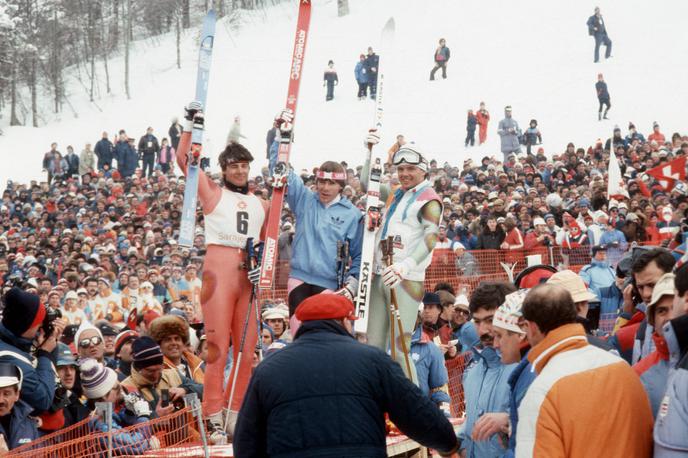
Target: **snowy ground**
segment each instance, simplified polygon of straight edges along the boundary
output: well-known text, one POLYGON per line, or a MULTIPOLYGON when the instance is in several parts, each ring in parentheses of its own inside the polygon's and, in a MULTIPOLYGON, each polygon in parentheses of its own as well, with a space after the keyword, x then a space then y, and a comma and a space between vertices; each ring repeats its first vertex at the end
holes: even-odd
MULTIPOLYGON (((593 65, 593 39, 587 35, 586 21, 595 4, 588 2, 553 2, 548 0, 471 2, 451 0, 350 0, 351 15, 337 19, 335 0, 315 0, 298 112, 292 163, 298 168, 310 168, 327 159, 345 160, 354 165, 362 162, 362 139, 373 118, 373 102, 357 100, 353 69, 360 53, 379 43, 380 29, 391 15, 397 20, 394 55, 381 57, 388 84, 382 149, 391 144, 398 132, 422 144, 431 158, 456 164, 466 157, 499 154, 499 142, 495 131, 505 105, 513 105, 515 119, 525 128, 530 118, 538 119, 548 153, 562 150, 568 141, 587 146, 598 138, 607 138, 617 123, 624 133, 630 120, 646 135, 656 119, 667 137, 675 131, 686 132, 688 46, 682 21, 688 14, 688 2, 679 0, 658 2, 599 0, 613 44, 612 60, 593 65), (476 108, 483 99, 492 115, 487 142, 482 148, 464 149, 466 109, 476 108), (446 81, 428 82, 433 53, 439 38, 445 37, 452 53, 446 81), (604 72, 612 97, 611 121, 598 122, 594 85, 598 72, 604 72), (325 102, 322 74, 328 60, 334 59, 340 79, 333 102, 325 102)), ((57 141, 62 152, 69 143, 79 152, 85 142, 97 142, 103 129, 113 133, 122 128, 137 138, 152 124, 159 137, 165 136, 170 121, 192 97, 194 91, 197 30, 183 36, 182 69, 176 70, 173 35, 137 43, 132 59, 131 101, 124 98, 122 57, 110 61, 113 94, 91 104, 80 83, 70 80, 68 98, 77 116, 67 106, 58 119, 51 119, 49 94, 42 115, 49 120, 43 128, 8 127, 6 112, 0 122, 4 135, 0 136, 0 184, 9 179, 24 181, 42 178, 40 160, 52 141, 57 141)), ((229 30, 227 23, 218 23, 207 113, 207 151, 215 163, 234 115, 241 115, 245 143, 257 158, 257 166, 264 164, 265 134, 276 112, 284 105, 297 8, 294 1, 245 17, 241 30, 229 30)))

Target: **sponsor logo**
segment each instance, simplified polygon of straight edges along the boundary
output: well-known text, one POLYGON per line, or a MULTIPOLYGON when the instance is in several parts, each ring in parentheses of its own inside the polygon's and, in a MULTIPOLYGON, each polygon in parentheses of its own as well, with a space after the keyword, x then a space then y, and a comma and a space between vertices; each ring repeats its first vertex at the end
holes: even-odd
POLYGON ((237 206, 238 208, 243 210, 247 208, 247 203, 243 201, 239 201, 237 204, 237 206))
POLYGON ((357 302, 357 314, 359 318, 364 318, 367 312, 366 307, 366 303, 370 276, 370 272, 371 262, 363 262, 361 267, 359 284, 359 288, 357 302))
POLYGON ((338 225, 336 226, 341 226, 344 222, 344 220, 337 216, 331 216, 331 224, 338 225))
POLYGON ((297 41, 295 47, 292 66, 291 77, 294 81, 300 78, 303 60, 304 51, 306 38, 306 31, 302 29, 298 31, 298 36, 297 41))
POLYGON ((267 238, 265 245, 265 252, 263 261, 264 271, 267 272, 273 270, 274 261, 276 248, 276 240, 273 238, 267 238))

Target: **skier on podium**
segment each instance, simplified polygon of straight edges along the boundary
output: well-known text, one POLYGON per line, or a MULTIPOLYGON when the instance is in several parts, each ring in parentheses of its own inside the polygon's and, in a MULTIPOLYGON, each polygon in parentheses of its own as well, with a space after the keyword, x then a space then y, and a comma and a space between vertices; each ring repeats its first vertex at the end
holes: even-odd
MULTIPOLYGON (((437 242, 442 208, 441 200, 428 179, 429 163, 414 143, 405 143, 392 158, 401 186, 394 191, 384 184, 380 188, 380 200, 389 204, 384 210, 376 237, 372 285, 367 333, 368 343, 384 350, 389 348, 409 378, 417 384, 416 370, 408 352, 418 309, 424 293, 425 270, 431 262, 432 252, 437 242), (390 236, 393 241, 391 265, 381 248, 390 236), (393 295, 396 296, 400 321, 389 312, 393 295), (395 336, 393 346, 389 346, 392 329, 395 336), (403 342, 400 330, 399 321, 403 330, 403 342)), ((380 139, 376 129, 371 129, 366 139, 369 148, 378 143, 380 139)), ((367 184, 371 163, 365 163, 361 182, 367 184)))
MULTIPOLYGON (((201 299, 208 349, 206 364, 203 401, 205 414, 209 421, 210 440, 215 443, 225 442, 223 410, 228 397, 222 386, 230 341, 230 335, 234 337, 233 354, 235 365, 239 356, 238 346, 249 311, 252 285, 258 283, 259 267, 247 272, 246 261, 246 245, 249 237, 258 242, 262 237, 269 203, 249 192, 248 177, 253 156, 244 146, 231 142, 219 156, 219 164, 222 170, 222 184, 218 185, 204 173, 199 173, 198 196, 203 209, 207 250, 204 263, 201 299)), ((253 350, 241 353, 242 361, 238 375, 233 372, 225 390, 230 390, 236 376, 235 391, 227 412, 231 433, 251 375, 253 350)), ((204 119, 200 103, 192 102, 185 108, 186 114, 176 159, 182 171, 186 174, 192 127, 202 126, 204 119)), ((257 321, 249 318, 245 341, 246 348, 254 349, 257 341, 257 321)))

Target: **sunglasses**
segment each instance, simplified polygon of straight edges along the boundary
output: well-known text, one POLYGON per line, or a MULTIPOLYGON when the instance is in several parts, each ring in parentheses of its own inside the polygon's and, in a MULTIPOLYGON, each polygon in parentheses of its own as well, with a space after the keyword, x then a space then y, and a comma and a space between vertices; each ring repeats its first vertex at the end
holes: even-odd
POLYGON ((457 308, 455 308, 455 312, 456 312, 463 315, 468 316, 470 315, 470 312, 468 310, 457 308))
POLYGON ((91 346, 96 346, 102 343, 102 338, 99 336, 93 336, 93 337, 80 340, 78 345, 82 348, 88 348, 91 346))

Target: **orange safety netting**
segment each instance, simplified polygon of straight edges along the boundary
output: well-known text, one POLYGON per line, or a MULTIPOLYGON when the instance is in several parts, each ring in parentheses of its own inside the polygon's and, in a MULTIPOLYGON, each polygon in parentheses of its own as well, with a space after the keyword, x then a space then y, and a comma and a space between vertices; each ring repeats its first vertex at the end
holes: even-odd
MULTIPOLYGON (((111 433, 105 432, 96 424, 95 419, 89 418, 71 427, 44 437, 15 449, 5 456, 15 458, 103 458, 110 449, 113 456, 137 456, 160 449, 201 443, 201 437, 198 431, 198 425, 189 408, 184 408, 167 416, 154 419, 150 421, 121 429, 113 429, 111 433)), ((185 456, 183 447, 176 454, 165 452, 165 457, 185 456)))
POLYGON ((471 351, 459 354, 456 358, 447 360, 445 363, 447 369, 449 382, 449 393, 451 400, 451 411, 452 417, 457 418, 462 417, 465 410, 465 401, 462 383, 463 381, 464 371, 470 362, 471 360, 471 351))

